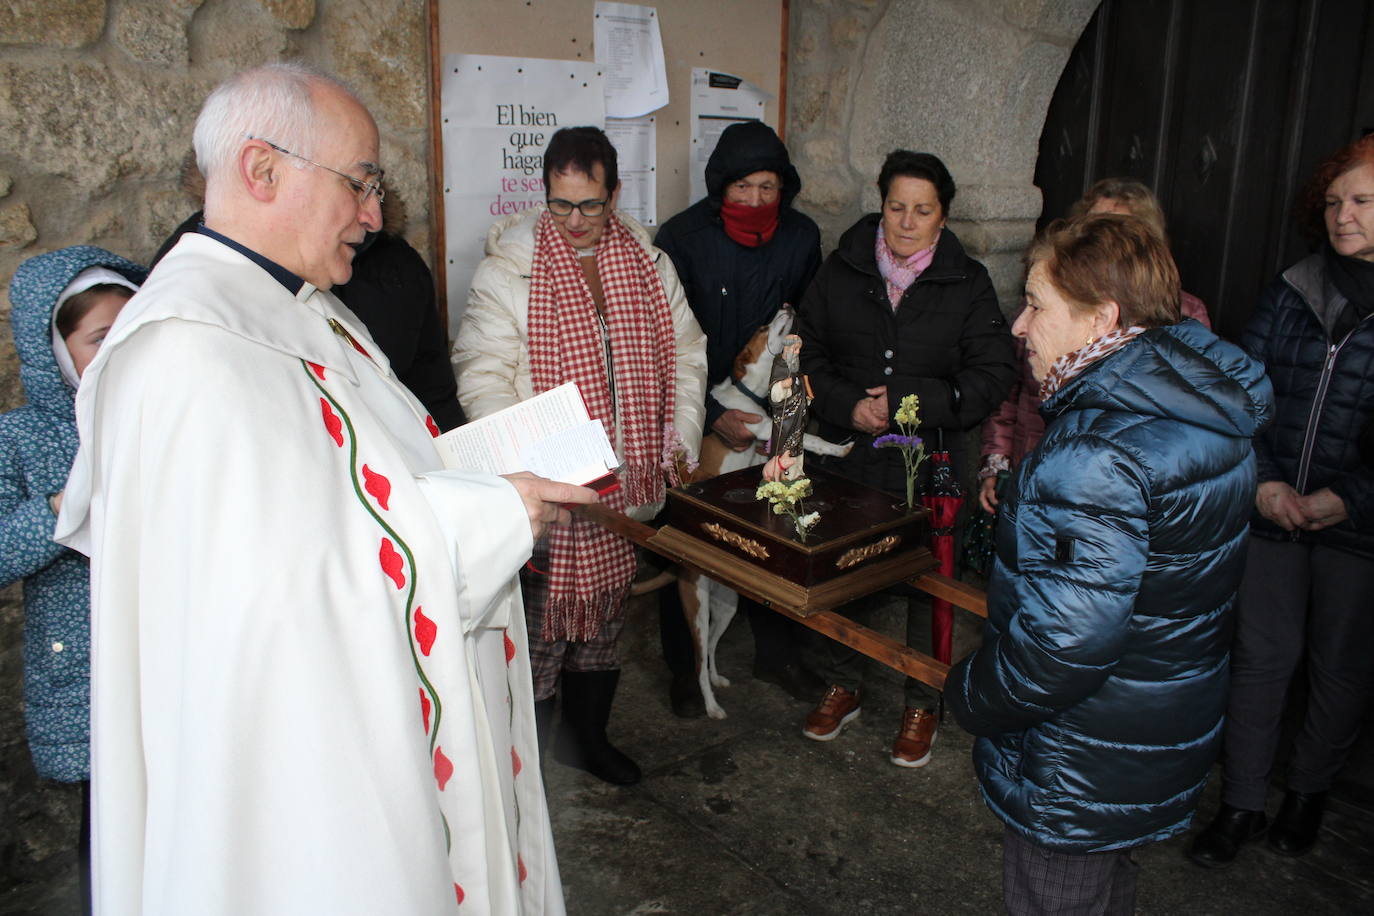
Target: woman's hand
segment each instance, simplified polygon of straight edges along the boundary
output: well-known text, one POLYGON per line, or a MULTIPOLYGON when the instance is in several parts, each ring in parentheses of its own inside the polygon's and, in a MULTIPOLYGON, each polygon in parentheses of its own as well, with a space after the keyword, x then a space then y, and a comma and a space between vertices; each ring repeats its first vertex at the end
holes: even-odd
POLYGON ((1256 496, 1256 508, 1266 518, 1286 531, 1293 531, 1307 526, 1309 519, 1303 510, 1302 499, 1293 487, 1282 481, 1269 481, 1259 485, 1256 496))
POLYGON ((858 400, 851 413, 851 425, 858 431, 874 436, 881 435, 889 426, 886 385, 865 390, 868 397, 858 400))
POLYGON ((1342 499, 1329 488, 1323 488, 1308 495, 1298 497, 1299 508, 1305 519, 1301 526, 1305 530, 1314 531, 1338 524, 1348 518, 1347 510, 1342 499))
POLYGON ((979 504, 986 513, 995 514, 999 501, 996 495, 997 478, 994 476, 985 478, 981 482, 978 495, 979 504))

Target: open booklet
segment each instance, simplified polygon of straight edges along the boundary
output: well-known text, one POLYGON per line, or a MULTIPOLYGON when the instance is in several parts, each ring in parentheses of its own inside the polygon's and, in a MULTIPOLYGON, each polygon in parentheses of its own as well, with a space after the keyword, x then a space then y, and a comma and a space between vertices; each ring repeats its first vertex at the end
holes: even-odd
POLYGON ((501 474, 528 471, 553 480, 591 487, 604 494, 620 486, 613 473, 618 461, 600 419, 591 419, 576 384, 569 382, 507 408, 444 433, 435 442, 447 468, 501 474))

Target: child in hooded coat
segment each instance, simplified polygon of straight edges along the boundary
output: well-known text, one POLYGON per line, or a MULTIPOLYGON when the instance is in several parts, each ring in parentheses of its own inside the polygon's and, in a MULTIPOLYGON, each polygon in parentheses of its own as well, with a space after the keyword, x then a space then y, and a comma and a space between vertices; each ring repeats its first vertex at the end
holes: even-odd
POLYGON ((143 267, 94 246, 74 246, 33 257, 19 266, 10 285, 11 323, 27 404, 0 416, 0 588, 22 579, 25 621, 23 658, 26 724, 30 750, 38 776, 64 782, 89 781, 90 654, 89 569, 86 557, 52 541, 57 509, 79 444, 73 403, 80 377, 118 311, 146 277, 143 267))

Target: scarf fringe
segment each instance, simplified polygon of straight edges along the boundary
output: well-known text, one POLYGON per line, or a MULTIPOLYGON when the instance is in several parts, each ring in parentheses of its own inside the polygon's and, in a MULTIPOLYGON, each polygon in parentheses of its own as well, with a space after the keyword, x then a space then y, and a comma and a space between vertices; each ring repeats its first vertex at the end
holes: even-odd
POLYGON ((605 624, 616 617, 622 610, 630 585, 628 581, 622 586, 609 588, 587 595, 565 595, 555 598, 551 596, 546 607, 542 639, 549 642, 562 640, 585 642, 594 638, 605 624))

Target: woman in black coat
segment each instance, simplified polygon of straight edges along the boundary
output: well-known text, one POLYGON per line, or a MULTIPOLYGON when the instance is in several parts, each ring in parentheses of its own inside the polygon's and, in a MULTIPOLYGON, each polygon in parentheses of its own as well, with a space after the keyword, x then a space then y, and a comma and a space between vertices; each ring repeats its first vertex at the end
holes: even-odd
MULTIPOLYGON (((918 395, 922 437, 930 443, 939 435, 952 452, 956 468, 961 466, 962 432, 978 425, 1003 400, 1016 374, 1013 342, 985 267, 968 256, 946 222, 956 186, 946 166, 934 155, 898 150, 887 156, 878 180, 883 210, 863 217, 841 237, 838 247, 824 262, 800 307, 797 330, 803 341, 801 362, 815 395, 811 408, 824 439, 856 441, 848 457, 823 463, 827 469, 896 494, 905 494, 905 469, 899 449, 873 449, 873 439, 895 429, 892 418, 904 396, 918 395)), ((827 643, 822 673, 832 685, 808 718, 802 734, 815 740, 832 740, 860 712, 863 656, 838 643, 827 643)), ((905 712, 890 760, 898 766, 919 767, 927 763, 936 729, 939 692, 912 678, 907 678, 905 712)), ((841 612, 854 619, 865 618, 879 601, 866 599, 849 605, 841 612)), ((908 610, 908 645, 916 637, 908 610)))
POLYGON ((1246 569, 1241 589, 1226 728, 1221 809, 1189 851, 1194 862, 1211 868, 1230 864, 1243 844, 1268 832, 1268 846, 1282 854, 1299 857, 1315 844, 1327 793, 1355 742, 1374 681, 1369 651, 1374 644, 1374 469, 1360 443, 1374 419, 1374 137, 1370 135, 1341 149, 1317 169, 1302 203, 1303 226, 1323 240, 1321 249, 1283 272, 1265 291, 1241 341, 1264 365, 1275 390, 1276 420, 1255 443, 1259 477, 1246 569), (1288 765, 1287 792, 1271 826, 1264 812, 1290 682, 1305 656, 1309 694, 1288 765))

